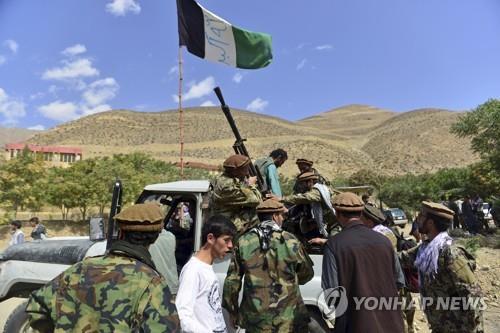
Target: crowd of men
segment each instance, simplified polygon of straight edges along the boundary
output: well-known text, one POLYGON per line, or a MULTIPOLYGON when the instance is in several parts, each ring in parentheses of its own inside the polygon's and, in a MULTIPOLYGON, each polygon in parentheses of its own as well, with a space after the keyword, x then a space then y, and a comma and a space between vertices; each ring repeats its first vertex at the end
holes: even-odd
MULTIPOLYGON (((227 332, 223 309, 228 311, 231 324, 244 328, 248 332, 308 332, 310 314, 303 301, 299 287, 314 278, 313 263, 304 245, 319 246, 323 255, 321 285, 325 296, 341 289, 348 302, 345 310, 334 319, 334 332, 413 332, 413 317, 415 308, 408 304, 389 309, 356 308, 357 300, 368 297, 411 300, 411 269, 417 272, 418 290, 423 297, 459 297, 464 304, 470 299, 482 296, 474 274, 474 259, 464 248, 456 245, 447 232, 456 214, 444 205, 423 201, 417 227, 427 238, 413 248, 403 250, 398 247, 397 235, 384 224, 385 216, 375 207, 366 203, 355 194, 348 192, 332 195, 327 182, 313 167, 313 162, 306 159, 296 160, 299 171, 292 195, 282 195, 276 171, 287 159, 287 153, 281 149, 273 152, 257 164, 272 193, 263 195, 256 185, 256 177, 250 177, 250 158, 235 154, 224 161, 224 173, 214 180, 211 205, 215 213, 202 225, 201 248, 187 261, 180 274, 176 296, 156 266, 148 250, 163 229, 164 215, 157 204, 137 204, 125 209, 115 217, 120 230, 120 240, 115 242, 104 256, 88 258, 70 268, 31 296, 27 309, 31 319, 31 326, 43 332, 83 331, 88 332, 227 332), (212 268, 213 261, 225 257, 229 251, 232 255, 221 293, 217 277, 212 268), (286 219, 292 211, 294 216, 286 219)), ((483 332, 480 308, 443 309, 435 302, 423 308, 433 332, 483 332)))

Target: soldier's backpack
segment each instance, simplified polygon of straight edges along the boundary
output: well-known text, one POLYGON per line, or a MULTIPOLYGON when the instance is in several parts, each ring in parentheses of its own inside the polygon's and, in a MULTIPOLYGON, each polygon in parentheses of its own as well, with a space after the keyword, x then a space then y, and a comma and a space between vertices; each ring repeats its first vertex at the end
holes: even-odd
POLYGON ((268 167, 275 162, 274 161, 271 157, 265 157, 267 158, 263 158, 256 160, 254 164, 256 168, 258 168, 259 171, 263 179, 265 187, 269 189, 268 178, 268 167))

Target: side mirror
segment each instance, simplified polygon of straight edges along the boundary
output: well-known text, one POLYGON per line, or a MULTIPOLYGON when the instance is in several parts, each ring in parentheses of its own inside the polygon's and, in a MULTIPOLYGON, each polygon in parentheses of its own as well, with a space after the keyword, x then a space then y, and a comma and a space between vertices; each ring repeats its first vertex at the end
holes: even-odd
POLYGON ((106 239, 105 234, 104 229, 105 231, 104 218, 102 217, 94 217, 90 219, 89 224, 89 237, 91 241, 96 241, 106 239))

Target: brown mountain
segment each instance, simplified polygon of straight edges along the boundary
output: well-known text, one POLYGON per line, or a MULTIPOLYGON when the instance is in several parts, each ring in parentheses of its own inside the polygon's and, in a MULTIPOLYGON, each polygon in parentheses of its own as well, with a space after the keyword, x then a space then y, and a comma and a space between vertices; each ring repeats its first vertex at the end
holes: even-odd
MULTIPOLYGON (((475 160, 469 149, 469 141, 456 139, 448 130, 450 124, 456 121, 459 113, 432 109, 398 113, 362 105, 349 105, 294 122, 246 111, 232 110, 233 115, 243 137, 248 139, 247 146, 253 157, 265 156, 273 149, 280 147, 288 150, 290 161, 283 166, 282 172, 290 177, 296 173, 295 158, 306 157, 314 160, 318 169, 331 178, 339 174, 349 175, 361 168, 373 169, 386 174, 433 171, 439 168, 466 165, 475 160)), ((152 113, 117 110, 92 115, 59 126, 34 136, 29 142, 41 144, 74 145, 84 148, 84 158, 136 151, 146 152, 159 159, 175 162, 179 160, 179 113, 175 110, 152 113)), ((232 151, 233 135, 219 107, 185 108, 184 117, 184 142, 185 160, 219 165, 232 151)))
POLYGON ((3 146, 8 143, 13 143, 22 142, 26 140, 34 135, 38 133, 40 133, 40 131, 31 130, 20 128, 6 128, 0 127, 0 145, 3 146))

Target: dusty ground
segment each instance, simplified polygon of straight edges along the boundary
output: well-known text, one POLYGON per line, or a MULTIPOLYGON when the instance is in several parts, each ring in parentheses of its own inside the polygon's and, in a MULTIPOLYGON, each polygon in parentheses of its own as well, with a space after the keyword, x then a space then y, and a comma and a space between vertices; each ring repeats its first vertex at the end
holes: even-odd
MULTIPOLYGON (((500 332, 500 249, 496 249, 488 247, 482 247, 477 250, 476 254, 477 266, 476 275, 480 282, 485 297, 485 301, 488 307, 484 314, 485 332, 500 332)), ((49 228, 49 236, 87 235, 87 226, 73 222, 61 228, 49 228)), ((19 304, 20 299, 15 299, 0 303, 0 332, 6 317, 9 313, 9 309, 14 309, 15 305, 19 304)), ((430 332, 423 311, 417 310, 415 321, 415 332, 424 333, 430 332)), ((5 227, 0 229, 0 251, 7 247, 10 237, 5 227)), ((498 238, 500 238, 500 231, 493 236, 488 236, 489 244, 498 244, 498 238)), ((24 227, 23 230, 26 235, 30 235, 31 227, 24 227)), ((415 293, 413 297, 419 297, 415 293)))

